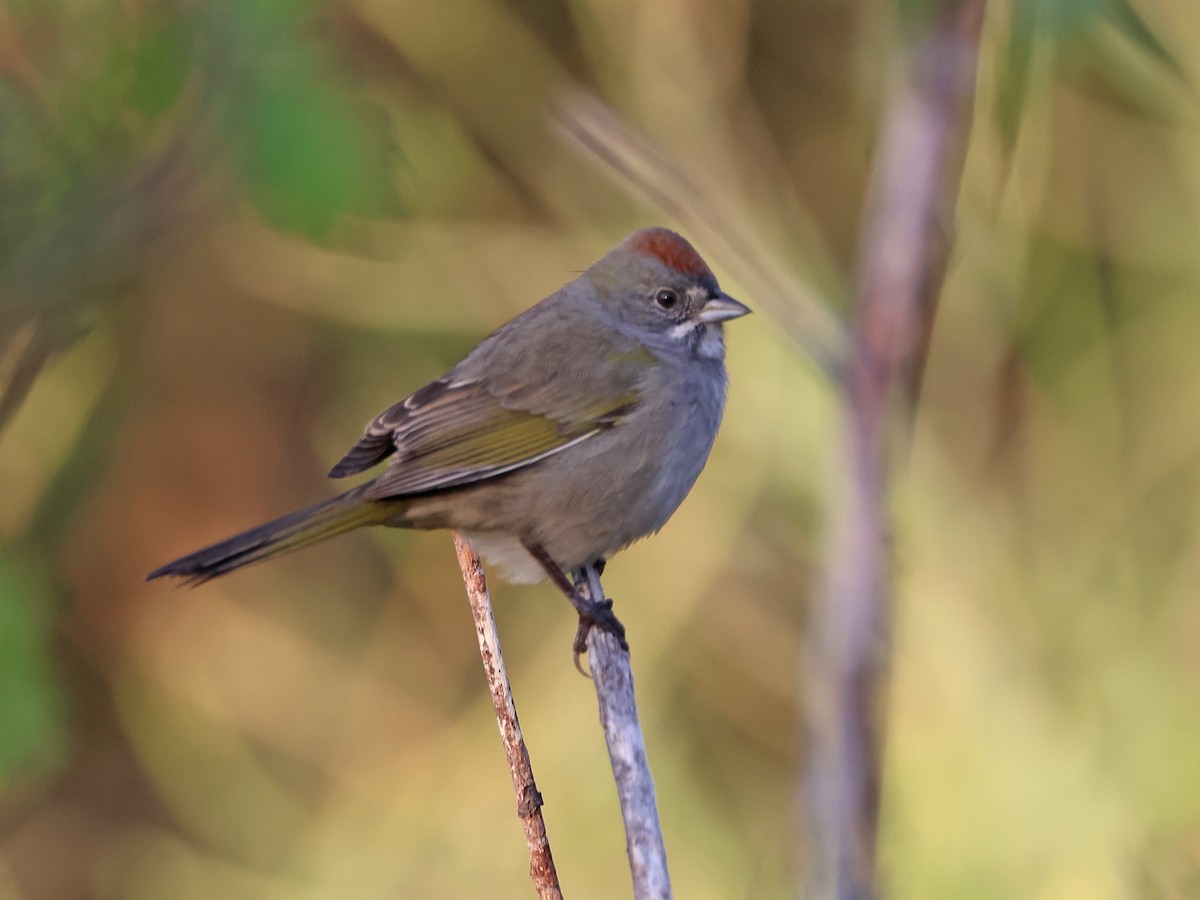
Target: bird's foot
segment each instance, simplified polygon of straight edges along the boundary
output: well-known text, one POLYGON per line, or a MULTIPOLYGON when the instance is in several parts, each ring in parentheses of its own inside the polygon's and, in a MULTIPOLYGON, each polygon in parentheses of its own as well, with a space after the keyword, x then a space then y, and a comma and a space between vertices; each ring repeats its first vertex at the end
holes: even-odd
POLYGON ((579 615, 579 623, 573 644, 574 660, 577 670, 586 676, 591 677, 581 664, 581 657, 587 653, 587 638, 593 627, 609 633, 616 639, 623 650, 628 651, 629 647, 625 635, 625 628, 613 611, 613 600, 606 598, 595 602, 582 597, 577 590, 573 601, 579 615))
MULTIPOLYGON (((613 600, 606 598, 594 601, 585 590, 588 578, 588 571, 586 567, 574 570, 574 584, 554 561, 540 544, 525 542, 525 548, 544 570, 552 581, 567 597, 578 614, 579 622, 573 645, 575 667, 585 676, 590 677, 580 663, 581 656, 587 652, 587 638, 592 628, 599 628, 615 637, 621 648, 627 652, 629 648, 625 636, 625 628, 613 612, 613 600)), ((601 559, 591 564, 598 576, 603 570, 605 561, 601 559)))
POLYGON ((628 650, 624 627, 613 611, 613 600, 606 598, 599 601, 593 601, 580 597, 576 607, 579 614, 579 624, 573 646, 576 653, 584 653, 587 649, 587 636, 593 627, 597 627, 616 638, 623 650, 628 650))

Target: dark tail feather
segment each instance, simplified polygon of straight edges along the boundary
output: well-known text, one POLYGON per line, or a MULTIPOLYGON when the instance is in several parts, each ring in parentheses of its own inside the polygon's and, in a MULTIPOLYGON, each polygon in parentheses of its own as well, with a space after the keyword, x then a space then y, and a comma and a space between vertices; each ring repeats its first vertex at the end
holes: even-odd
POLYGON ((180 577, 189 585, 197 585, 245 566, 291 552, 361 526, 380 523, 395 517, 399 511, 397 504, 364 499, 362 486, 331 499, 282 517, 180 558, 156 569, 147 576, 147 580, 168 576, 180 577))

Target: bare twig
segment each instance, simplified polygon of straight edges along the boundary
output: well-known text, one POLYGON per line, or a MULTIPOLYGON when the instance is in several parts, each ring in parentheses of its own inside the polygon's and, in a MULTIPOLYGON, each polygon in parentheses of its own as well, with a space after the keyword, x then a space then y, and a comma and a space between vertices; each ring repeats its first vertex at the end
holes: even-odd
POLYGON ((899 436, 890 426, 908 426, 913 405, 897 402, 913 397, 948 255, 944 218, 953 207, 962 167, 984 0, 947 1, 925 42, 909 47, 887 105, 872 186, 872 207, 863 232, 857 294, 858 317, 851 354, 844 373, 845 413, 841 471, 830 530, 826 574, 808 653, 808 760, 803 799, 810 854, 808 897, 859 900, 874 896, 881 757, 881 680, 887 661, 892 597, 886 512, 889 439, 899 436))
MULTIPOLYGON (((655 795, 638 714, 629 654, 611 634, 594 627, 588 636, 589 660, 599 702, 600 716, 611 761, 626 833, 635 900, 671 900, 672 895, 655 795)), ((543 800, 536 788, 527 749, 523 740, 505 668, 481 562, 461 533, 454 532, 455 546, 467 590, 485 670, 518 802, 518 811, 526 836, 531 863, 530 874, 541 898, 562 898, 540 808, 543 800)), ((575 583, 592 600, 604 600, 599 571, 594 567, 574 573, 575 583)))
MULTIPOLYGON (((627 849, 636 900, 670 900, 672 894, 654 787, 647 761, 646 749, 638 715, 629 653, 614 636, 598 628, 591 628, 588 639, 589 663, 598 697, 600 716, 610 757, 626 832, 627 849)), ((574 572, 575 584, 595 602, 603 601, 604 595, 597 567, 574 572)))
POLYGON ((542 798, 536 786, 529 756, 520 727, 500 645, 489 595, 480 559, 460 533, 454 531, 454 541, 474 620, 482 659, 517 799, 517 811, 525 833, 530 861, 530 875, 541 900, 563 900, 541 810, 542 798))

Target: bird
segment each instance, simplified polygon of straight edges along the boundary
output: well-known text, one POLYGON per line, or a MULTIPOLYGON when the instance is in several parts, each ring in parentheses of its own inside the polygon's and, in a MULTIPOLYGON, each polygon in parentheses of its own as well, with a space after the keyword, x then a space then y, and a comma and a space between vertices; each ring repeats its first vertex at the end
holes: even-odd
POLYGON ((146 580, 172 576, 191 586, 368 525, 460 531, 487 562, 511 582, 535 582, 547 577, 570 599, 581 619, 575 642, 577 664, 591 626, 606 629, 628 646, 609 599, 588 600, 567 576, 604 563, 626 546, 661 529, 687 496, 709 458, 723 414, 727 391, 723 324, 750 313, 750 308, 722 291, 713 272, 686 238, 662 226, 636 230, 565 286, 495 330, 446 373, 382 412, 368 423, 360 439, 328 473, 333 479, 357 475, 387 462, 379 475, 337 496, 253 528, 156 568, 146 580))

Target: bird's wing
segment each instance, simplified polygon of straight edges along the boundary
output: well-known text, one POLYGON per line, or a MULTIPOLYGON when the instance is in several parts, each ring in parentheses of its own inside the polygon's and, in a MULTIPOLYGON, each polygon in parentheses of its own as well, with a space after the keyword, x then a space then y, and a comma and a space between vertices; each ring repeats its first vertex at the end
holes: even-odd
POLYGON ((420 493, 471 483, 526 466, 613 427, 639 404, 639 381, 646 365, 645 352, 614 352, 601 349, 602 359, 589 359, 596 351, 586 351, 552 371, 537 363, 523 366, 525 377, 483 378, 462 366, 386 410, 369 424, 362 438, 331 471, 332 478, 361 472, 396 453, 392 466, 373 483, 368 493, 376 499, 420 493))

